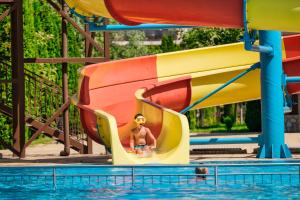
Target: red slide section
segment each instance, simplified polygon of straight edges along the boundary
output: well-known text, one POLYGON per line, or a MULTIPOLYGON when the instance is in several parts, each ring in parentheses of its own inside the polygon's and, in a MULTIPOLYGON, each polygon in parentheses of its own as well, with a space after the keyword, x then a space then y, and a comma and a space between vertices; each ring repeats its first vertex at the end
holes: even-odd
MULTIPOLYGON (((300 35, 296 35, 298 36, 285 36, 284 39, 284 45, 286 48, 286 58, 283 62, 283 65, 284 71, 287 75, 288 76, 300 76, 300 38, 299 40, 300 35)), ((287 86, 289 93, 293 94, 296 93, 300 93, 300 84, 296 84, 292 83, 294 84, 288 84, 287 86)))
MULTIPOLYGON (((142 88, 146 89, 144 96, 147 100, 172 109, 178 111, 179 111, 189 105, 191 93, 190 83, 191 77, 176 78, 162 83, 158 83, 156 60, 156 56, 145 56, 142 57, 96 64, 85 67, 83 70, 84 75, 81 80, 78 106, 80 110, 81 120, 83 127, 87 132, 91 138, 97 142, 102 143, 102 141, 97 131, 97 126, 96 117, 94 113, 95 110, 102 110, 112 115, 116 118, 118 128, 125 127, 136 113, 135 91, 142 88), (84 108, 80 108, 82 104, 86 106, 84 108), (170 97, 174 97, 173 99, 171 102, 170 97)), ((161 125, 149 124, 154 135, 158 134, 161 125)), ((123 145, 127 143, 127 140, 122 140, 123 145)))
POLYGON ((177 1, 174 4, 174 0, 132 0, 128 1, 120 0, 105 0, 106 6, 114 18, 121 23, 128 25, 136 25, 142 23, 174 24, 178 24, 220 27, 227 27, 238 28, 243 27, 243 4, 242 0, 216 0, 212 1, 206 0, 187 0, 177 1))
POLYGON ((88 105, 88 107, 91 111, 84 109, 80 110, 82 124, 84 128, 95 141, 99 142, 101 140, 97 131, 97 124, 95 115, 92 111, 97 109, 102 110, 111 114, 116 118, 118 127, 120 127, 127 124, 127 123, 135 113, 135 107, 134 94, 137 89, 153 84, 157 84, 156 60, 156 56, 148 56, 139 58, 116 61, 91 65, 84 69, 84 76, 81 83, 79 101, 79 105, 88 105))

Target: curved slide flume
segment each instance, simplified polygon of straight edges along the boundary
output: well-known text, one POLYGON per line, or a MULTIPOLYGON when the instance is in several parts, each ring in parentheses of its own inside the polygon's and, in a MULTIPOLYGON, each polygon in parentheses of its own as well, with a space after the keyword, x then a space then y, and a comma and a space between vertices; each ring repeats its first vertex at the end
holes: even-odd
MULTIPOLYGON (((130 25, 136 25, 142 23, 172 24, 185 25, 236 28, 243 28, 243 0, 190 0, 186 1, 182 0, 99 0, 66 0, 67 4, 77 12, 85 16, 100 16, 109 18, 113 18, 123 24, 130 25)), ((247 11, 246 15, 249 29, 266 30, 276 30, 294 32, 300 32, 300 0, 247 0, 247 11)))
MULTIPOLYGON (((104 144, 111 151, 114 164, 131 164, 158 163, 185 164, 189 162, 189 129, 186 117, 178 113, 179 111, 195 102, 240 73, 247 69, 253 64, 259 61, 259 57, 257 53, 245 51, 241 42, 227 45, 189 50, 108 62, 86 66, 80 72, 79 90, 75 102, 79 108, 83 126, 89 135, 96 141, 104 144), (158 141, 158 150, 151 158, 139 158, 134 154, 128 152, 130 131, 133 127, 133 116, 140 111, 147 117, 147 126, 151 129, 158 141)), ((193 109, 246 101, 260 98, 260 73, 258 69, 249 73, 200 104, 193 109)), ((283 37, 283 46, 284 70, 290 76, 300 76, 300 35, 283 37)), ((288 89, 292 93, 300 93, 300 86, 291 84, 288 89)))

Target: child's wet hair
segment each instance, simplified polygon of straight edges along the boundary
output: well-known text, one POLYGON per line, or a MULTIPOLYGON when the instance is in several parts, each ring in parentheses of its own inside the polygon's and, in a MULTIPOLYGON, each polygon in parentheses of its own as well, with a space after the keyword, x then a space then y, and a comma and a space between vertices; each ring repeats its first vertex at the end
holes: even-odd
POLYGON ((137 113, 134 118, 135 119, 136 119, 141 116, 141 117, 145 117, 140 113, 137 113))

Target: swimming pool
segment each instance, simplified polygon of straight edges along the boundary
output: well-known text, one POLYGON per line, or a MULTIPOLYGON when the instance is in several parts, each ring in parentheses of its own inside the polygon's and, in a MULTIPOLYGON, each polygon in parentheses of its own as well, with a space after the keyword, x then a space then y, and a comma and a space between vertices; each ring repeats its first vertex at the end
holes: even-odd
POLYGON ((104 198, 109 199, 178 199, 178 198, 193 199, 300 199, 300 161, 295 160, 286 162, 282 161, 262 162, 216 162, 194 163, 190 165, 180 166, 124 166, 120 167, 110 166, 83 165, 69 166, 25 167, 0 167, 0 199, 100 199, 104 198), (207 167, 209 170, 205 180, 196 177, 195 170, 196 166, 207 167))

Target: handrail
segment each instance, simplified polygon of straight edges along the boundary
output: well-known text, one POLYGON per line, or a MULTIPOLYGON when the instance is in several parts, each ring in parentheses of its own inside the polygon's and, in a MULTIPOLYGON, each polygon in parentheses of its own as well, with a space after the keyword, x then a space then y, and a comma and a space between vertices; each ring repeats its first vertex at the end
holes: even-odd
MULTIPOLYGON (((70 132, 72 136, 72 141, 73 147, 80 143, 81 141, 86 140, 86 134, 81 126, 78 111, 74 106, 69 106, 69 103, 65 104, 63 102, 62 87, 58 84, 50 80, 45 77, 40 75, 33 71, 24 68, 25 82, 25 112, 26 118, 34 119, 34 125, 30 124, 33 121, 31 119, 28 125, 35 130, 33 131, 39 130, 37 135, 41 134, 45 128, 49 130, 47 127, 58 130, 57 132, 62 133, 63 131, 63 124, 61 114, 61 107, 71 110, 69 116, 71 117, 70 124, 70 132)), ((11 63, 0 59, 0 72, 1 76, 0 85, 0 102, 2 106, 1 112, 8 114, 9 117, 11 117, 10 112, 8 112, 12 107, 12 100, 11 91, 12 87, 11 83, 14 81, 12 78, 10 67, 11 63)), ((32 140, 31 138, 27 143, 26 146, 28 146, 32 140)), ((47 134, 47 130, 45 135, 53 135, 51 134, 47 134)), ((57 136, 61 138, 61 135, 57 136)), ((61 139, 58 140, 62 141, 61 139)))
MULTIPOLYGON (((170 173, 147 173, 140 171, 144 173, 139 173, 138 169, 144 168, 146 169, 150 167, 154 169, 155 166, 113 166, 109 165, 93 166, 88 165, 89 167, 98 168, 123 168, 127 171, 120 171, 119 174, 115 172, 111 174, 107 173, 100 173, 82 174, 84 173, 72 174, 67 173, 63 174, 65 170, 58 171, 59 168, 74 168, 69 166, 46 166, 50 173, 42 174, 22 174, 18 175, 14 174, 0 174, 0 181, 4 182, 13 176, 13 180, 19 180, 15 178, 20 176, 22 181, 25 177, 29 180, 36 181, 39 177, 46 181, 45 177, 52 177, 52 179, 48 179, 49 183, 52 183, 54 191, 60 186, 60 179, 64 182, 69 177, 72 184, 75 177, 77 177, 81 179, 87 177, 88 184, 95 184, 95 183, 113 186, 135 186, 140 184, 144 185, 153 184, 151 185, 160 184, 185 184, 187 185, 201 183, 217 186, 223 184, 250 184, 248 183, 256 184, 256 182, 269 184, 277 181, 293 184, 300 184, 300 162, 296 163, 264 163, 230 164, 209 164, 175 165, 171 166, 167 165, 156 165, 156 167, 170 168, 170 173), (258 166, 272 167, 281 166, 299 167, 292 170, 292 171, 269 171, 259 171, 255 170, 254 172, 234 172, 230 171, 226 172, 220 170, 237 166, 249 167, 258 166), (208 167, 210 172, 206 174, 197 174, 192 171, 189 173, 173 173, 171 169, 175 167, 181 168, 188 167, 193 169, 196 167, 208 167), (246 177, 252 177, 251 179, 246 180, 246 177), (298 174, 299 179, 295 178, 298 174), (271 176, 271 180, 267 178, 271 176), (288 179, 283 179, 284 176, 288 179), (227 180, 229 176, 231 179, 227 180)), ((18 169, 22 167, 14 167, 18 169)), ((36 186, 40 186, 39 182, 36 186)), ((7 168, 15 168, 13 167, 6 167, 7 168)), ((87 166, 83 166, 84 169, 87 166)))

